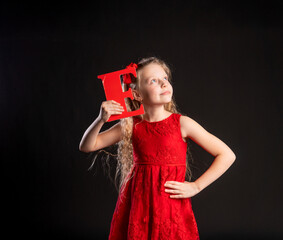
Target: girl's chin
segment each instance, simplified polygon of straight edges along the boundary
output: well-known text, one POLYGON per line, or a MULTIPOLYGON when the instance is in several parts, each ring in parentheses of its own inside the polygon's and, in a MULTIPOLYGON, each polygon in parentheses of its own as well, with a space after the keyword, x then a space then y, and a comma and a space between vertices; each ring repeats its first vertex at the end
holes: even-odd
MULTIPOLYGON (((155 102, 148 104, 146 104, 148 106, 154 106, 158 105, 162 106, 171 102, 171 100, 169 101, 165 101, 155 102)), ((142 104, 144 105, 146 105, 144 104, 142 104)))
POLYGON ((154 101, 154 99, 151 103, 145 104, 148 105, 163 105, 171 102, 172 100, 172 95, 171 97, 168 93, 168 97, 162 97, 161 99, 154 101))

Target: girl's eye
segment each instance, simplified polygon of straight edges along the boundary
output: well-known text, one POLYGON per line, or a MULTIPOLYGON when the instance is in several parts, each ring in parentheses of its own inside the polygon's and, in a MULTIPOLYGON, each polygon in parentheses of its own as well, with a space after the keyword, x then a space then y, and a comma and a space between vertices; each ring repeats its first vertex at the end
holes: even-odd
MULTIPOLYGON (((164 77, 164 80, 168 81, 168 78, 166 77, 164 77)), ((149 82, 155 81, 156 83, 156 79, 153 79, 149 82)))
POLYGON ((154 81, 156 81, 156 79, 152 79, 151 82, 154 81))

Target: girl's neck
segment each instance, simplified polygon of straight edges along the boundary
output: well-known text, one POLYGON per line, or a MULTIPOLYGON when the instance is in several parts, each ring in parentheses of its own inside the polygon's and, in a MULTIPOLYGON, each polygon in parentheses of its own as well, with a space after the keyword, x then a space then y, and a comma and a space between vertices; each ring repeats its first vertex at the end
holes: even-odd
POLYGON ((144 119, 149 122, 153 122, 160 121, 166 118, 172 114, 163 108, 165 107, 160 108, 156 108, 146 109, 146 106, 145 108, 145 112, 143 116, 144 119))

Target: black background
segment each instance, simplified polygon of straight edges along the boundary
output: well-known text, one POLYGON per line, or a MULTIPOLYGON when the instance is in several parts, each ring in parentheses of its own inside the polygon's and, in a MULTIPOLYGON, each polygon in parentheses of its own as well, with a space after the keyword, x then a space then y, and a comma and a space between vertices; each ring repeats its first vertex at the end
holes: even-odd
MULTIPOLYGON (((282 158, 280 152, 280 103, 282 72, 282 1, 200 1, 135 1, 122 3, 118 1, 101 1, 52 4, 46 2, 28 3, 0 3, 0 78, 2 209, 3 230, 12 237, 17 235, 34 239, 107 239, 111 220, 117 198, 115 187, 103 170, 101 154, 97 159, 94 171, 87 171, 93 155, 80 152, 78 148, 83 133, 99 114, 100 105, 105 98, 101 80, 97 79, 97 75, 122 69, 131 62, 137 62, 141 57, 156 56, 166 61, 172 68, 174 95, 179 109, 195 120, 207 130, 225 142, 236 154, 237 160, 226 173, 191 200, 202 239, 276 239, 282 237, 282 158)), ((195 177, 199 176, 214 159, 199 146, 193 143, 193 155, 198 167, 195 172, 195 177)), ((113 125, 115 121, 104 125, 101 131, 113 125)))

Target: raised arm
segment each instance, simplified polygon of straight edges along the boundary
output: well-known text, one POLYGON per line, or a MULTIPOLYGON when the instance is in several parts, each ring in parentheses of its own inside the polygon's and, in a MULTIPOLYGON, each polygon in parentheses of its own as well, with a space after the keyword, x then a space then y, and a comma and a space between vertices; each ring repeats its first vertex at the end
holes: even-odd
POLYGON ((222 141, 218 138, 207 131, 202 126, 192 119, 186 116, 180 116, 181 131, 187 136, 185 137, 191 139, 208 152, 215 157, 214 161, 208 169, 194 182, 196 185, 199 191, 201 191, 217 179, 232 165, 236 158, 236 156, 232 150, 222 141))
POLYGON ((90 152, 98 150, 107 147, 116 143, 120 141, 122 137, 122 131, 121 127, 120 122, 117 123, 110 128, 100 133, 99 133, 103 125, 109 118, 113 114, 121 114, 123 111, 123 107, 118 103, 112 100, 102 102, 99 116, 96 119, 87 129, 84 133, 79 145, 79 150, 83 152, 90 152))

